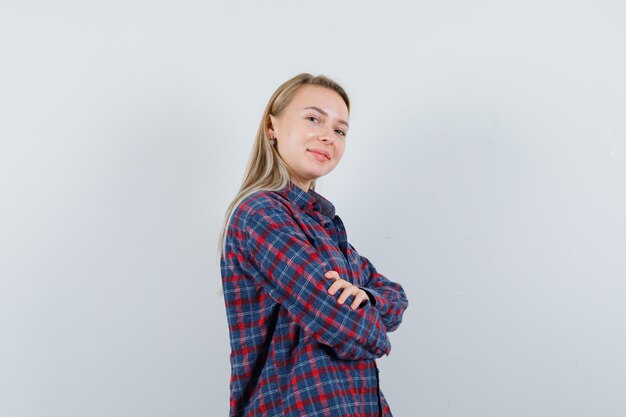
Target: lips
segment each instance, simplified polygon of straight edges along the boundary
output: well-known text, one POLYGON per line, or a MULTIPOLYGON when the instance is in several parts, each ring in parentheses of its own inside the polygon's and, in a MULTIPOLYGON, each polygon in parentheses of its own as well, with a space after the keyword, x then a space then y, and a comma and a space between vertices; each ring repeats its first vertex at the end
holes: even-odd
POLYGON ((329 152, 321 149, 307 149, 308 151, 319 154, 324 156, 329 160, 331 159, 330 154, 329 152))

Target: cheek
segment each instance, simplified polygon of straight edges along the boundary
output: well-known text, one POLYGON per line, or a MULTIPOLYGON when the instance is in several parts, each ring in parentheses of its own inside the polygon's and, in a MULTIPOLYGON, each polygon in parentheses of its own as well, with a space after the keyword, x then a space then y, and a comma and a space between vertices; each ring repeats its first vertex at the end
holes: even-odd
POLYGON ((336 146, 337 154, 337 155, 340 159, 343 155, 345 150, 345 143, 341 143, 336 146))

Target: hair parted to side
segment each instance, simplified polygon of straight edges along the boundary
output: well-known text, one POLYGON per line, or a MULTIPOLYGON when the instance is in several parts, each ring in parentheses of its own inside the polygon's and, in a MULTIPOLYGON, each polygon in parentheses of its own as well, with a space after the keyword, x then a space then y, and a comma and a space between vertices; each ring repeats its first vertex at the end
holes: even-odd
MULTIPOLYGON (((301 73, 288 80, 278 87, 269 100, 262 117, 240 189, 227 209, 223 225, 221 229, 218 246, 218 256, 225 256, 225 245, 228 226, 235 208, 247 197, 260 190, 279 191, 287 185, 291 178, 288 167, 277 151, 275 147, 271 145, 267 133, 271 116, 278 116, 286 108, 299 88, 305 85, 316 85, 330 89, 338 93, 344 101, 350 112, 350 106, 349 97, 343 88, 335 81, 323 75, 314 76, 307 73, 301 73)), ((310 189, 315 189, 315 180, 313 180, 310 189)))

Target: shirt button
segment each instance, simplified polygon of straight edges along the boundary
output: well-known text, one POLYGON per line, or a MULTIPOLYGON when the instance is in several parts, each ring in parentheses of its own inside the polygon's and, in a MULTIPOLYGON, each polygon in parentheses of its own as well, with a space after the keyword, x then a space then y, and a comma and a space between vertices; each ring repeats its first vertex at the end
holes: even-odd
POLYGON ((300 209, 303 210, 305 209, 305 205, 300 205, 300 209))
POLYGON ((324 222, 323 225, 326 229, 327 228, 330 226, 330 223, 328 222, 324 222))

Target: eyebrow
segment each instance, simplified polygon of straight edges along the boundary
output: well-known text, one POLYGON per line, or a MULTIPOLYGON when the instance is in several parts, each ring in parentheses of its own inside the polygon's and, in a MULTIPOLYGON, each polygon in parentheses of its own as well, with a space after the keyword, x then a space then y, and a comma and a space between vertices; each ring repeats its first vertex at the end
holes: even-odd
MULTIPOLYGON (((303 110, 311 109, 315 110, 325 116, 328 116, 328 114, 324 111, 318 107, 314 106, 307 106, 309 107, 305 107, 303 110)), ((337 121, 341 124, 345 124, 344 125, 349 128, 349 124, 345 121, 340 119, 340 120, 337 121)))

